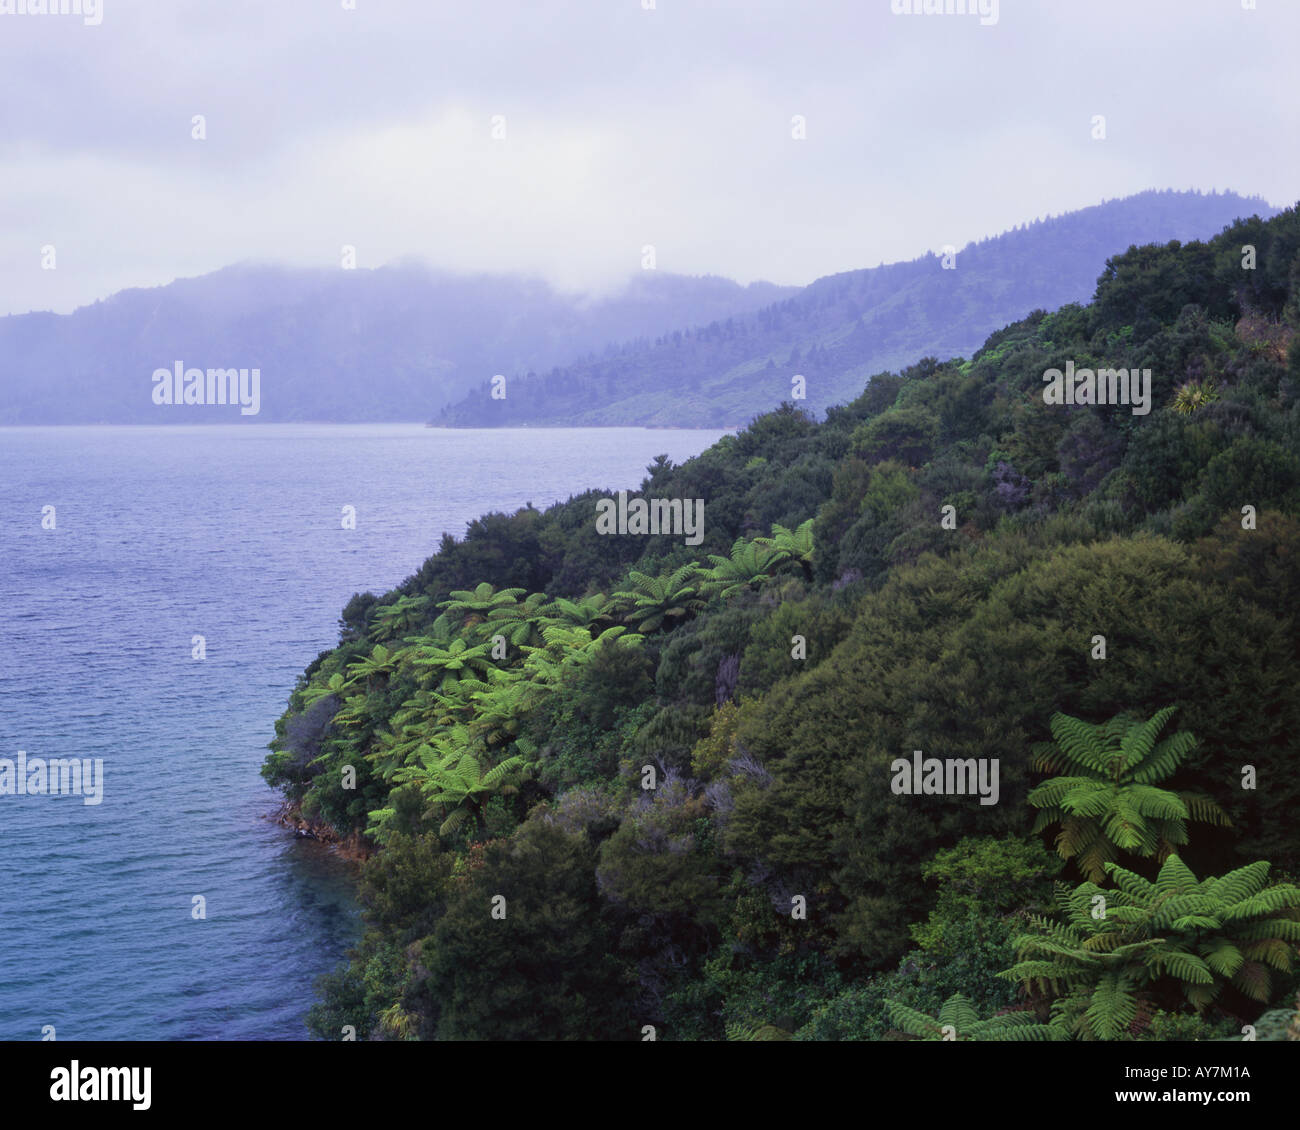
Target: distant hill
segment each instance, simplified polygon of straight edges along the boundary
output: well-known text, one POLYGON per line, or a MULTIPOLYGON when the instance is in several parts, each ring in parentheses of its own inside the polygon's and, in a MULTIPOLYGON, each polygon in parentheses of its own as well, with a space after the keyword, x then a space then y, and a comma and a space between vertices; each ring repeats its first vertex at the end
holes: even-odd
POLYGON ((542 281, 514 276, 448 274, 409 264, 372 270, 303 270, 241 265, 151 289, 130 289, 68 315, 33 313, 0 318, 0 424, 423 421, 491 375, 560 363, 608 344, 667 332, 682 324, 744 314, 798 291, 762 282, 745 287, 719 277, 694 278, 647 272, 634 277, 621 292, 595 300, 559 293, 542 281), (181 360, 187 368, 260 368, 261 407, 255 418, 226 406, 155 406, 152 374, 181 360))
POLYGON ((453 426, 549 424, 738 425, 792 397, 792 376, 806 380, 806 408, 818 410, 853 399, 874 373, 900 368, 923 357, 969 356, 993 331, 1034 311, 1090 300, 1107 259, 1135 245, 1211 238, 1239 217, 1271 218, 1279 211, 1260 198, 1227 193, 1151 191, 1029 224, 961 249, 951 270, 938 255, 825 277, 752 313, 706 321, 704 316, 653 341, 636 342, 540 375, 507 375, 505 399, 492 399, 487 381, 440 414, 434 423, 453 426))

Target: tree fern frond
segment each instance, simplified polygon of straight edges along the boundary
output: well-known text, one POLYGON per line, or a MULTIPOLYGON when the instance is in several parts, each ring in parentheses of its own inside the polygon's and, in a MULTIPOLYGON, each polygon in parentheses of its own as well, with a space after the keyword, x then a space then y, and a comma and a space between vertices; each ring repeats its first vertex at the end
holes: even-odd
POLYGON ((1121 748, 1125 755, 1126 768, 1130 774, 1139 768, 1156 747, 1156 743, 1160 732, 1176 710, 1176 706, 1169 706, 1159 710, 1148 720, 1135 724, 1128 729, 1121 743, 1121 748))
POLYGON ((1132 1023, 1137 1013, 1137 1001, 1134 987, 1129 978, 1119 973, 1108 972, 1102 974, 1098 981, 1085 1014, 1086 1029, 1098 1039, 1109 1040, 1117 1039, 1132 1023))
POLYGON ((939 1016, 940 1024, 954 1027, 959 1035, 963 1032, 970 1032, 979 1023, 979 1019, 971 1001, 961 993, 955 993, 944 1002, 940 1009, 939 1016))
POLYGON ((1207 880, 1214 897, 1230 904, 1238 903, 1250 897, 1266 887, 1271 866, 1269 862, 1261 860, 1236 869, 1221 877, 1207 880))
POLYGON ((1157 895, 1177 893, 1195 892, 1200 887, 1196 877, 1177 855, 1171 855, 1160 868, 1155 884, 1157 895))
POLYGON ((1221 977, 1231 979, 1246 961, 1245 956, 1231 940, 1219 937, 1214 937, 1199 947, 1201 955, 1208 967, 1221 977))
POLYGON ((1050 719, 1050 727, 1053 738, 1060 750, 1069 763, 1098 775, 1104 775, 1108 767, 1103 754, 1103 748, 1098 739, 1096 727, 1082 720, 1056 712, 1050 719))
POLYGON ((900 1002, 888 1001, 885 1008, 892 1024, 908 1034, 926 1039, 941 1039, 943 1035, 941 1022, 900 1002))
POLYGON ((1199 822, 1221 827, 1232 827, 1232 822, 1226 812, 1212 799, 1201 794, 1180 791, 1178 795, 1187 810, 1189 819, 1199 822))
POLYGON ((1247 960, 1230 981, 1236 988, 1247 996, 1256 1001, 1267 1002, 1271 994, 1271 976, 1267 967, 1257 961, 1247 960))

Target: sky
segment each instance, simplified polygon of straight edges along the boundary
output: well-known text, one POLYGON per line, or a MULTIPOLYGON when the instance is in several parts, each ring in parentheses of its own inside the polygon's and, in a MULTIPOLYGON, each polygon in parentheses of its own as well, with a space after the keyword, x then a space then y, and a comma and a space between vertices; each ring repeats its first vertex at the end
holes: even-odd
POLYGON ((1294 75, 1300 16, 1298 0, 999 0, 969 0, 970 14, 896 13, 897 0, 99 0, 0 0, 0 313, 73 309, 130 286, 153 286, 243 261, 338 268, 348 245, 363 268, 416 257, 444 270, 538 274, 564 290, 608 291, 649 261, 659 270, 801 285, 826 274, 905 259, 1148 188, 1230 189, 1286 207, 1300 198, 1300 104, 1294 75), (79 15, 25 11, 58 3, 88 8, 79 15))

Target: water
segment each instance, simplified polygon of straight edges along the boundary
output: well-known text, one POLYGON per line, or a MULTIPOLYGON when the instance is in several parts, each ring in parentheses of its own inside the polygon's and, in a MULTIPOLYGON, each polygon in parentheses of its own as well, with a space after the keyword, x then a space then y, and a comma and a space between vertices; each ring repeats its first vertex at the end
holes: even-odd
POLYGON ((279 800, 258 775, 277 718, 301 669, 337 641, 337 616, 354 591, 384 592, 414 572, 447 531, 460 537, 468 521, 487 511, 546 505, 589 487, 636 488, 653 456, 666 451, 676 462, 702 450, 723 434, 717 430, 555 429, 448 431, 409 426, 262 425, 176 428, 0 428, 0 758, 103 758, 103 802, 88 806, 77 796, 0 796, 0 1039, 39 1039, 46 1024, 62 1039, 303 1039, 314 978, 336 965, 358 933, 351 865, 267 819, 279 800), (356 507, 356 529, 342 529, 342 507, 356 507), (194 635, 206 638, 206 660, 191 658, 194 635), (206 899, 206 919, 191 916, 196 894, 206 899), (46 505, 54 505, 55 529, 40 527, 46 505))

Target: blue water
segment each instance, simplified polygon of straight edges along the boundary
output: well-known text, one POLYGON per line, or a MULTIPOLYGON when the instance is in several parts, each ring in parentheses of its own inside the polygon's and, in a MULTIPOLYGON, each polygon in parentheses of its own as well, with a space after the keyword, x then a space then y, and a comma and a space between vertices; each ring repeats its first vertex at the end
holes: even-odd
POLYGON ((636 488, 653 456, 665 451, 677 462, 709 446, 722 432, 627 429, 448 431, 411 426, 260 425, 175 428, 0 428, 0 758, 103 758, 103 802, 87 806, 79 796, 0 796, 0 1039, 39 1039, 48 1024, 60 1039, 303 1039, 314 978, 335 967, 358 933, 352 865, 267 818, 279 800, 258 775, 276 720, 301 669, 337 641, 337 615, 354 591, 384 592, 414 572, 447 531, 460 537, 468 521, 487 511, 546 505, 589 487, 636 488), (193 635, 206 637, 206 660, 191 658, 193 635), (356 529, 342 529, 343 506, 356 507, 356 529), (206 919, 191 916, 196 894, 206 899, 206 919), (46 505, 55 506, 55 529, 40 526, 46 505))

